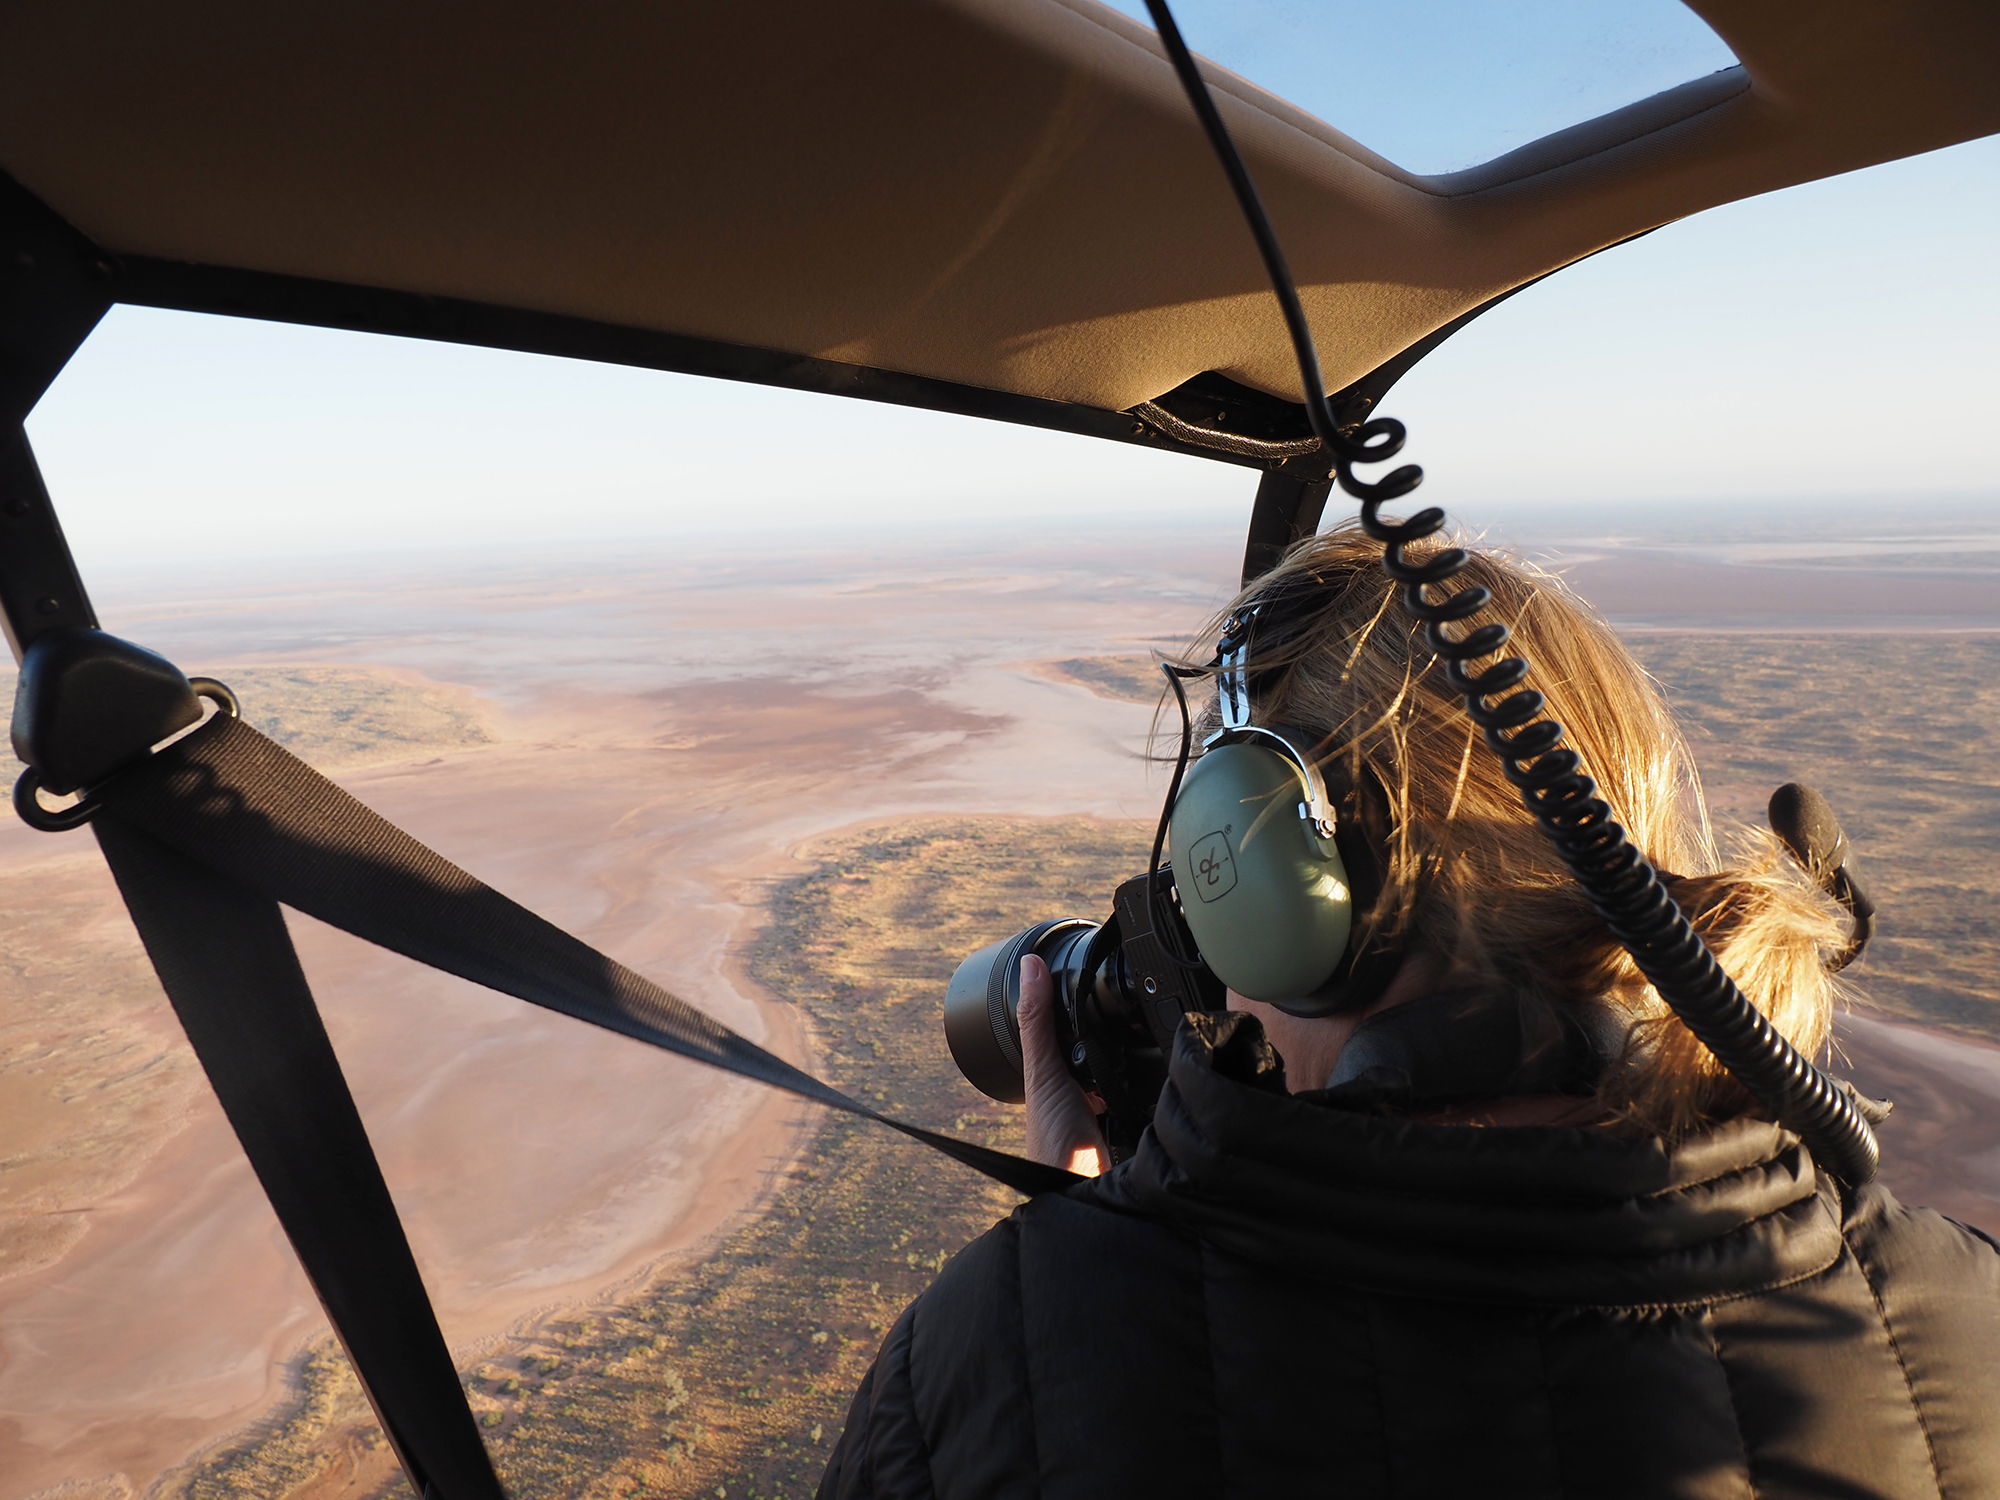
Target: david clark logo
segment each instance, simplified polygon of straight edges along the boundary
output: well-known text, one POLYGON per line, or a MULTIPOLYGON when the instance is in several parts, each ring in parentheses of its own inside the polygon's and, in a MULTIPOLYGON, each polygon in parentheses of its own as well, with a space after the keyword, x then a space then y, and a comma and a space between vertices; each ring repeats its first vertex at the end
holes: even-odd
POLYGON ((1197 896, 1204 902, 1214 902, 1233 889, 1237 881, 1237 875, 1226 835, 1222 830, 1204 836, 1194 844, 1191 850, 1191 883, 1197 896))

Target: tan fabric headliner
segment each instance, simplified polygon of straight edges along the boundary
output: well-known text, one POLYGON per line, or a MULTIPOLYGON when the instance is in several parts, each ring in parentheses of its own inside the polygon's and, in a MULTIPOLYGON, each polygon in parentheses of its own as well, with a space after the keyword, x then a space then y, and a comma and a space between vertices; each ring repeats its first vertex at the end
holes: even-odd
MULTIPOLYGON (((1121 410, 1209 369, 1296 397, 1297 377, 1244 228, 1151 32, 1088 0, 768 0, 755 4, 518 0, 446 3, 89 0, 0 10, 0 165, 107 249, 461 298, 770 348, 1121 410)), ((1695 6, 1745 63, 1450 177, 1416 177, 1233 75, 1212 72, 1286 243, 1336 389, 1498 292, 1643 230, 1711 205, 2000 130, 2000 6, 1986 0, 1700 0, 1695 6)))

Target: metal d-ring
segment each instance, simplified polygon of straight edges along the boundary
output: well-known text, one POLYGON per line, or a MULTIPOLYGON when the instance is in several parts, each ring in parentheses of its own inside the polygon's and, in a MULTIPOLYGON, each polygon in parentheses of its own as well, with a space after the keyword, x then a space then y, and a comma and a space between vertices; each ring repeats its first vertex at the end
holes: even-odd
MULTIPOLYGON (((13 803, 18 816, 29 826, 43 832, 64 832, 83 826, 94 817, 99 805, 87 792, 75 805, 61 809, 51 809, 42 804, 38 794, 43 788, 40 776, 32 766, 23 770, 13 789, 13 803)), ((229 687, 216 679, 194 676, 187 681, 195 694, 214 703, 219 712, 233 718, 240 717, 240 702, 229 687)))
POLYGON ((240 706, 237 697, 228 686, 216 679, 200 676, 188 678, 189 685, 196 694, 215 703, 220 711, 232 718, 240 718, 240 706))
POLYGON ((90 821, 98 809, 98 804, 87 797, 72 806, 61 809, 49 809, 40 802, 38 794, 42 787, 40 776, 33 767, 24 768, 13 789, 13 803, 18 816, 29 826, 43 832, 63 832, 79 827, 90 821))

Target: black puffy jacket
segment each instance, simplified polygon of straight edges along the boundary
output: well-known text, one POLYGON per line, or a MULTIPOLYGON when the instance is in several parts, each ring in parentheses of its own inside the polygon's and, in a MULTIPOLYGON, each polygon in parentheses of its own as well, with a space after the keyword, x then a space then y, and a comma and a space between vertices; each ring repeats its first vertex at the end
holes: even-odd
POLYGON ((1345 1496, 1476 1497, 2000 1497, 2000 1251, 1985 1237, 1871 1186, 1849 1195, 1821 1176, 1793 1137, 1766 1122, 1739 1121, 1675 1149, 1592 1130, 1451 1128, 1387 1119, 1260 1088, 1184 1027, 1153 1128, 1132 1160, 1089 1185, 1033 1200, 957 1256, 893 1327, 860 1391, 819 1493, 834 1500, 998 1497, 1345 1496))

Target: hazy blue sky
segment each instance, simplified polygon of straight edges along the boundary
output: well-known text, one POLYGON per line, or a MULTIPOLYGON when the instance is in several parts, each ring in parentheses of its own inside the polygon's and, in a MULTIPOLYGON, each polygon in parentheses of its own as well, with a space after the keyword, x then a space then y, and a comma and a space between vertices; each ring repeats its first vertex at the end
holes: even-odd
MULTIPOLYGON (((1174 14, 1192 49, 1295 103, 1413 172, 1439 173, 1476 165, 1544 135, 1735 63, 1735 56, 1693 12, 1675 0, 1376 0, 1171 0, 1174 14)), ((1143 0, 1107 0, 1113 8, 1151 25, 1143 0)))
MULTIPOLYGON (((1249 472, 993 424, 650 373, 387 339, 121 309, 106 321, 29 422, 45 469, 84 565, 223 551, 237 554, 648 535, 766 526, 864 526, 917 517, 1061 516, 1085 511, 1220 516, 1242 513, 1255 480, 1249 472)), ((1602 503, 1608 521, 1700 497, 1880 496, 1907 505, 1936 494, 2000 496, 2000 206, 2000 140, 1991 140, 1714 210, 1564 272, 1476 323, 1405 380, 1387 408, 1407 421, 1431 497, 1480 522, 1548 504, 1602 503)), ((1433 0, 1366 7, 1343 0, 1185 0, 1177 10, 1193 45, 1417 171, 1454 169, 1733 61, 1716 37, 1674 0, 1433 0)))

